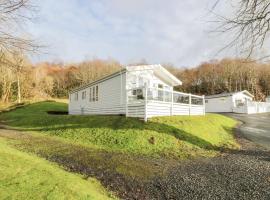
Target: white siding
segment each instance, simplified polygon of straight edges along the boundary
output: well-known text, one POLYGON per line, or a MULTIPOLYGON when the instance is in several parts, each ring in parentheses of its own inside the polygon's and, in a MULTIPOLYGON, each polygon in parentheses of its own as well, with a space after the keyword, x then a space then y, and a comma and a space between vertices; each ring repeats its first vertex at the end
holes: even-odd
POLYGON ((125 79, 125 74, 122 74, 92 86, 82 90, 78 91, 78 102, 75 99, 76 92, 72 93, 70 98, 69 109, 69 114, 94 114, 92 115, 101 114, 125 114, 126 98, 125 79), (89 101, 90 89, 96 86, 98 84, 98 90, 99 94, 98 97, 98 101, 89 101), (82 92, 86 90, 86 97, 83 101, 82 96, 82 92), (122 81, 122 86, 120 85, 122 81))
POLYGON ((141 103, 128 104, 127 111, 127 116, 129 117, 133 117, 144 118, 145 116, 145 103, 143 102, 139 102, 141 103))
POLYGON ((147 104, 147 117, 150 118, 156 116, 170 116, 171 114, 171 104, 167 102, 149 101, 147 104))
POLYGON ((191 105, 191 108, 190 115, 203 115, 204 113, 204 106, 202 105, 191 105))
POLYGON ((236 103, 238 100, 244 102, 242 103, 246 103, 247 99, 248 100, 252 101, 252 97, 251 97, 240 92, 238 93, 237 93, 232 96, 233 106, 236 107, 237 107, 237 104, 236 103))
POLYGON ((174 103, 173 105, 169 102, 163 102, 153 101, 149 101, 147 104, 147 117, 149 118, 157 116, 162 116, 181 115, 204 115, 204 106, 202 105, 193 105, 189 106, 189 104, 184 104, 174 103))
MULTIPOLYGON (((188 104, 184 104, 176 103, 174 104, 173 105, 173 115, 187 115, 191 114, 188 112, 190 112, 189 110, 189 106, 188 104)), ((203 114, 202 112, 201 115, 203 114)))
POLYGON ((233 105, 232 96, 227 96, 229 97, 219 97, 210 99, 206 99, 205 108, 207 113, 208 112, 232 112, 233 110, 233 105))

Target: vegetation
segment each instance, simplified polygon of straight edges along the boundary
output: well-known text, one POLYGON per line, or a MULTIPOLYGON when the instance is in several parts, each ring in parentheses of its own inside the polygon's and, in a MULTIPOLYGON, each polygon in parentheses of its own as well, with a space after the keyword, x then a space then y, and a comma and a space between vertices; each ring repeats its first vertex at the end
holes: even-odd
MULTIPOLYGON (((5 103, 12 102, 18 102, 28 100, 35 100, 33 101, 55 98, 67 98, 68 91, 82 84, 94 81, 102 77, 112 73, 120 69, 120 65, 117 61, 111 60, 99 60, 97 59, 74 64, 50 63, 40 63, 33 67, 31 63, 24 57, 22 61, 22 55, 14 55, 9 58, 10 62, 2 65, 0 60, 0 101, 5 103)), ((231 92, 244 90, 248 90, 255 95, 255 100, 265 100, 266 96, 270 95, 270 75, 269 64, 265 64, 237 59, 224 59, 220 61, 213 61, 204 63, 195 68, 179 68, 166 66, 173 74, 183 81, 183 85, 176 88, 178 91, 189 92, 194 94, 207 95, 225 92, 231 92)))
POLYGON ((172 69, 172 72, 176 74, 183 81, 184 85, 178 88, 182 91, 206 95, 214 94, 218 94, 224 92, 232 92, 244 90, 247 90, 253 94, 254 94, 256 100, 264 101, 266 96, 270 95, 270 69, 269 64, 262 64, 245 60, 235 59, 224 59, 220 61, 216 61, 208 62, 204 63, 195 68, 188 69, 182 70, 176 69, 172 69))
MULTIPOLYGON (((262 60, 269 60, 269 55, 263 55, 266 53, 262 51, 268 43, 269 38, 270 12, 270 1, 268 0, 261 1, 253 0, 240 0, 238 1, 229 1, 230 8, 231 12, 224 15, 216 14, 218 27, 216 31, 229 35, 233 36, 232 39, 224 48, 231 48, 233 47, 242 54, 246 55, 248 57, 256 57, 262 60)), ((214 9, 221 1, 217 0, 213 8, 214 9)))
POLYGON ((238 146, 231 131, 237 122, 222 115, 211 114, 204 116, 184 116, 162 117, 153 118, 146 123, 137 119, 120 116, 85 116, 51 115, 49 111, 55 111, 62 113, 67 112, 67 104, 59 102, 47 101, 26 105, 0 114, 0 122, 25 132, 6 130, 0 132, 0 163, 1 167, 0 190, 8 198, 15 198, 19 196, 23 198, 52 198, 85 199, 93 197, 97 199, 105 199, 111 197, 95 180, 87 177, 95 177, 105 186, 116 195, 125 199, 127 193, 132 193, 134 188, 139 188, 143 191, 144 183, 163 176, 179 164, 178 158, 205 156, 215 156, 221 148, 237 148, 238 146), (53 161, 69 171, 82 174, 88 180, 83 180, 80 176, 64 172, 55 165, 51 165, 48 161, 53 161), (35 157, 32 153, 46 159, 47 161, 35 157), (77 188, 81 190, 77 194, 77 188), (4 137, 6 143, 2 142, 4 137), (89 192, 93 196, 88 196, 89 192))
POLYGON ((1 199, 67 199, 88 199, 95 200, 112 199, 111 195, 107 193, 100 183, 93 179, 84 180, 82 176, 66 172, 58 167, 57 165, 54 165, 49 162, 35 156, 17 150, 8 146, 4 140, 0 138, 0 187, 1 199))
POLYGON ((232 148, 237 146, 232 134, 232 130, 236 123, 234 120, 221 115, 211 114, 204 116, 181 116, 153 118, 146 123, 137 119, 127 118, 120 116, 89 116, 49 115, 47 111, 67 111, 67 104, 55 102, 42 102, 29 105, 0 115, 0 120, 8 124, 21 130, 32 131, 37 131, 47 135, 60 137, 72 142, 89 146, 96 149, 100 149, 108 151, 121 152, 142 155, 149 155, 158 156, 162 155, 178 157, 186 157, 196 155, 212 155, 214 151, 220 148, 232 148))

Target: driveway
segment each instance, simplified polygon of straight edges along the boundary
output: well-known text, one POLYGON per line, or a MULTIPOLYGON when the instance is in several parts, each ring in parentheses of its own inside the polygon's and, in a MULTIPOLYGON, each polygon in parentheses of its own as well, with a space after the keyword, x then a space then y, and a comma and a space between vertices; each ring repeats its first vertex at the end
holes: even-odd
POLYGON ((231 114, 226 114, 226 115, 238 120, 239 120, 244 123, 239 128, 243 136, 252 141, 268 149, 270 149, 270 113, 256 114, 252 114, 246 115, 248 114, 243 114, 229 113, 231 114))

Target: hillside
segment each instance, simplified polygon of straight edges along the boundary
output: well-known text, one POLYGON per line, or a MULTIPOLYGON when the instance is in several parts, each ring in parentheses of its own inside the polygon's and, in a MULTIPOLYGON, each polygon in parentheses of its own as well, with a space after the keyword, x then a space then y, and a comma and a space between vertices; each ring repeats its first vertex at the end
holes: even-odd
POLYGON ((4 113, 0 115, 0 119, 7 124, 20 130, 39 132, 51 136, 56 136, 75 143, 89 146, 95 149, 100 149, 113 152, 118 152, 129 153, 139 155, 162 156, 166 156, 182 158, 193 156, 208 156, 213 155, 221 148, 236 148, 237 146, 232 133, 232 129, 236 125, 235 121, 224 116, 213 114, 209 114, 205 116, 186 116, 160 117, 151 119, 146 123, 134 118, 127 118, 120 116, 80 116, 58 115, 49 115, 47 111, 67 111, 67 104, 54 102, 42 102, 29 105, 10 112, 4 113))

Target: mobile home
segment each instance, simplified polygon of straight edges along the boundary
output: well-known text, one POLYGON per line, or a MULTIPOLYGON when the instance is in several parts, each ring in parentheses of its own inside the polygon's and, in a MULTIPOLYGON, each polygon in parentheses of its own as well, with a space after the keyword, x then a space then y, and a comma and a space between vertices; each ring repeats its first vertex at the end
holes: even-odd
POLYGON ((223 93, 215 95, 206 96, 205 99, 205 106, 206 112, 223 113, 229 112, 246 114, 259 113, 270 112, 270 103, 264 102, 259 102, 253 101, 254 96, 246 90, 242 91, 229 93, 223 93))
POLYGON ((198 96, 174 91, 172 87, 183 84, 182 82, 160 65, 144 65, 140 66, 128 66, 118 72, 110 75, 88 84, 82 86, 70 91, 69 98, 69 114, 74 115, 125 115, 128 117, 136 117, 145 119, 157 116, 186 115, 204 115, 205 111, 204 100, 204 96, 198 96))

